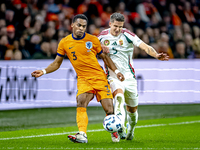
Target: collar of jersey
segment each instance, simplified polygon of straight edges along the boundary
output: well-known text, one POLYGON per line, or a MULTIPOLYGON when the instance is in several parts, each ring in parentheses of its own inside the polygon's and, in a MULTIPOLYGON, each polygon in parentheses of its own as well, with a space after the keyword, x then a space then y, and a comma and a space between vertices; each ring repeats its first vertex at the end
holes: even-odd
POLYGON ((73 36, 73 32, 72 34, 72 38, 75 40, 80 40, 84 38, 85 36, 85 31, 84 34, 81 38, 76 38, 73 36))

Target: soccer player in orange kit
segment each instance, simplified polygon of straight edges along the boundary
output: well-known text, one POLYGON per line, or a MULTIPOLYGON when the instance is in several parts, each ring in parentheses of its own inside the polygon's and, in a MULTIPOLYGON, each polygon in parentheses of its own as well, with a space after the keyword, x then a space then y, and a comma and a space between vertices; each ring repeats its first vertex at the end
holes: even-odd
MULTIPOLYGON (((79 132, 74 135, 68 135, 68 139, 76 143, 86 143, 88 142, 86 133, 87 129, 88 121, 88 117, 86 109, 91 99, 96 95, 97 101, 100 102, 106 114, 107 115, 114 114, 113 105, 113 99, 109 84, 107 80, 106 74, 99 64, 96 57, 97 53, 103 60, 106 66, 116 73, 119 80, 121 81, 125 80, 123 74, 121 74, 112 61, 107 55, 103 53, 100 42, 97 37, 89 34, 85 32, 86 30, 88 20, 86 16, 82 14, 78 14, 73 18, 71 28, 72 26, 72 33, 61 40, 58 46, 57 55, 53 63, 52 63, 45 69, 32 72, 32 77, 39 77, 44 74, 53 72, 57 70, 60 66, 64 58, 65 53, 68 57, 77 74, 78 79, 77 80, 77 87, 78 91, 76 96, 77 104, 77 108, 76 121, 78 126, 79 132)), ((112 136, 118 136, 116 131, 112 136)))

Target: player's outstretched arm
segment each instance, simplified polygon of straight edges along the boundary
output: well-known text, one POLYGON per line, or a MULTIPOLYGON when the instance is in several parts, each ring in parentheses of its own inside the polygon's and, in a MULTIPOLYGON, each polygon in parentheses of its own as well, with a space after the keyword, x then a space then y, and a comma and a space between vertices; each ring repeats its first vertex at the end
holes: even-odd
POLYGON ((50 64, 46 69, 33 71, 32 74, 31 72, 32 77, 36 77, 36 78, 48 73, 50 73, 56 71, 60 66, 61 65, 64 58, 57 55, 53 63, 50 64))
POLYGON ((152 47, 148 45, 143 42, 143 44, 142 42, 139 46, 139 48, 143 50, 148 54, 153 57, 159 60, 165 61, 163 60, 169 60, 169 56, 165 53, 157 53, 155 49, 152 47))
POLYGON ((120 72, 119 71, 113 62, 110 57, 103 53, 102 53, 98 56, 100 56, 106 65, 107 66, 114 72, 116 73, 117 77, 120 81, 124 81, 125 78, 124 77, 122 73, 120 72))

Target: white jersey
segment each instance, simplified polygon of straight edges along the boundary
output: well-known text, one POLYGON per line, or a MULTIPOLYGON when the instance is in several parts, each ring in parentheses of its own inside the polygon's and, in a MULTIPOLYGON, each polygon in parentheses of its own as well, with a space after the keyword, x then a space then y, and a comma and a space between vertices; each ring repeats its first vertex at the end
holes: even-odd
MULTIPOLYGON (((110 27, 109 29, 103 30, 98 36, 99 39, 102 44, 109 47, 110 54, 109 52, 108 54, 109 56, 112 60, 118 69, 125 77, 125 79, 131 78, 135 78, 135 72, 134 72, 132 56, 133 56, 134 45, 138 47, 143 41, 136 36, 138 35, 136 35, 130 31, 124 28, 123 28, 121 33, 117 36, 112 36, 110 32, 110 27)), ((116 74, 110 69, 106 66, 105 67, 108 78, 111 77, 112 77, 116 78, 116 74)))

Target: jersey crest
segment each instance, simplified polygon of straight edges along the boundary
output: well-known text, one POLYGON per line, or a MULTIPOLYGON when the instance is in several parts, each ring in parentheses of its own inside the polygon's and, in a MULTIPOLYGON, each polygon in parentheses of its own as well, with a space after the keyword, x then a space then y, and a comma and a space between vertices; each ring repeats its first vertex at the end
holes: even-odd
POLYGON ((91 49, 93 46, 92 42, 88 41, 87 43, 86 41, 86 47, 87 49, 91 49))
POLYGON ((119 41, 120 46, 121 45, 123 45, 123 40, 121 38, 119 41))
POLYGON ((104 43, 105 46, 107 46, 111 43, 110 42, 109 40, 105 40, 104 43))

